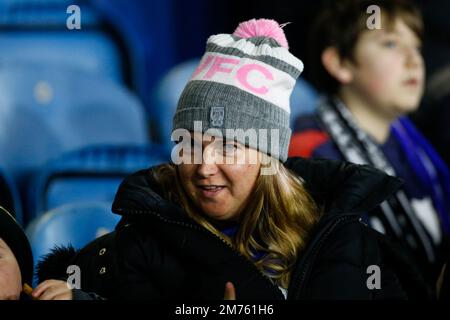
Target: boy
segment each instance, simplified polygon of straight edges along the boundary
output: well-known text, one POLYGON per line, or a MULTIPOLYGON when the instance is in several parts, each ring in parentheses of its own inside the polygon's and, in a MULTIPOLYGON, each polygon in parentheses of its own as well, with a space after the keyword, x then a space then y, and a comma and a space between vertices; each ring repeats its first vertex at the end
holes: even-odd
POLYGON ((316 114, 297 118, 288 156, 320 157, 339 159, 357 163, 370 164, 392 175, 396 175, 404 180, 404 187, 386 202, 366 215, 365 221, 374 228, 398 241, 414 265, 418 267, 429 284, 433 289, 448 252, 446 238, 449 231, 450 197, 450 176, 447 169, 437 154, 406 118, 401 117, 417 108, 424 89, 424 66, 421 53, 422 21, 419 11, 409 1, 397 0, 366 1, 362 0, 331 1, 321 12, 312 30, 311 55, 315 60, 311 62, 314 84, 328 95, 320 103, 316 114), (372 28, 370 18, 377 17, 367 13, 374 4, 380 9, 381 29, 372 28))
POLYGON ((22 229, 15 220, 4 208, 0 207, 0 300, 16 300, 20 299, 23 286, 26 283, 30 285, 32 280, 33 268, 33 260, 30 245, 22 229))

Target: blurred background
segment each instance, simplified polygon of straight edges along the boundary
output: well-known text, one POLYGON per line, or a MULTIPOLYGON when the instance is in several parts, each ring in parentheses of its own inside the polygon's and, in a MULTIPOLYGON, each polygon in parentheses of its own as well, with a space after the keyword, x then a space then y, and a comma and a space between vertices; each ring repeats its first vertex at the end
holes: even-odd
MULTIPOLYGON (((309 83, 308 64, 306 57, 307 33, 320 1, 301 0, 293 1, 273 1, 142 0, 0 0, 0 205, 8 209, 27 231, 36 258, 54 244, 70 242, 81 247, 87 240, 111 230, 118 220, 109 210, 120 181, 129 173, 170 160, 170 131, 178 97, 203 53, 208 36, 219 33, 231 33, 240 22, 252 18, 272 18, 281 23, 292 22, 285 29, 291 52, 305 62, 305 72, 298 81, 291 98, 293 118, 300 114, 314 111, 318 94, 309 83)), ((419 111, 411 116, 449 164, 450 118, 450 12, 450 0, 417 1, 423 10, 426 31, 423 51, 427 67, 427 92, 419 111)))

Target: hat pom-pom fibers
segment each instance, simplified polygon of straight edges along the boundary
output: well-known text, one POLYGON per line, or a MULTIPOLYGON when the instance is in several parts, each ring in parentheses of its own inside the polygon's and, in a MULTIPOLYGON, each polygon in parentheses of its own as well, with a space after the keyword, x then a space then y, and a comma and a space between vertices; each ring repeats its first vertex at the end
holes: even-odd
POLYGON ((249 38, 261 36, 273 38, 275 40, 283 47, 288 48, 288 43, 284 33, 281 26, 275 20, 267 19, 254 19, 240 23, 234 32, 233 35, 243 38, 249 38))

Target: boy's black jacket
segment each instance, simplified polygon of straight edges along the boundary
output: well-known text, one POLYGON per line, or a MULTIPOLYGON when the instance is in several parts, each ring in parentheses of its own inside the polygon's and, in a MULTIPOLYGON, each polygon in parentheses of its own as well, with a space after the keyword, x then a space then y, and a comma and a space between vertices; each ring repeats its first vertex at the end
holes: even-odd
MULTIPOLYGON (((124 216, 115 231, 95 240, 68 259, 58 263, 62 266, 76 263, 81 269, 81 291, 75 290, 75 299, 99 298, 83 292, 91 292, 108 299, 222 299, 226 282, 231 281, 235 285, 238 299, 283 299, 281 291, 259 272, 253 264, 219 238, 200 226, 187 216, 179 206, 164 199, 158 192, 159 188, 148 170, 142 170, 128 177, 122 182, 113 204, 113 212, 124 216)), ((303 179, 306 187, 318 204, 324 208, 324 215, 314 229, 306 248, 302 253, 294 267, 288 291, 288 299, 423 299, 432 297, 432 292, 406 258, 383 236, 360 222, 360 214, 371 210, 399 188, 402 182, 371 167, 327 160, 291 158, 284 165, 303 179), (368 266, 379 266, 382 288, 373 288, 373 271, 368 266)), ((52 266, 58 258, 58 252, 45 258, 39 265, 38 275, 41 281, 51 278, 59 278, 64 275, 65 269, 55 272, 52 266)))

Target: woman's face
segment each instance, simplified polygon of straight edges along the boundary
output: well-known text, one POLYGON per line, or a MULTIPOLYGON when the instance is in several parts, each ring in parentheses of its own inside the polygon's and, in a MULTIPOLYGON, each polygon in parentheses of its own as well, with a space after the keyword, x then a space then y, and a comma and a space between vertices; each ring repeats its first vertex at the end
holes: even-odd
POLYGON ((20 294, 22 290, 21 282, 22 282, 20 270, 19 266, 15 257, 8 245, 0 237, 0 300, 17 300, 20 298, 20 294))
POLYGON ((227 142, 224 140, 216 139, 203 135, 197 134, 192 137, 192 153, 196 150, 203 156, 199 164, 195 164, 194 161, 185 161, 177 167, 182 185, 190 198, 201 212, 213 220, 224 221, 236 220, 244 207, 254 188, 255 183, 260 171, 260 163, 259 152, 253 149, 247 148, 241 144, 233 141, 227 142))

